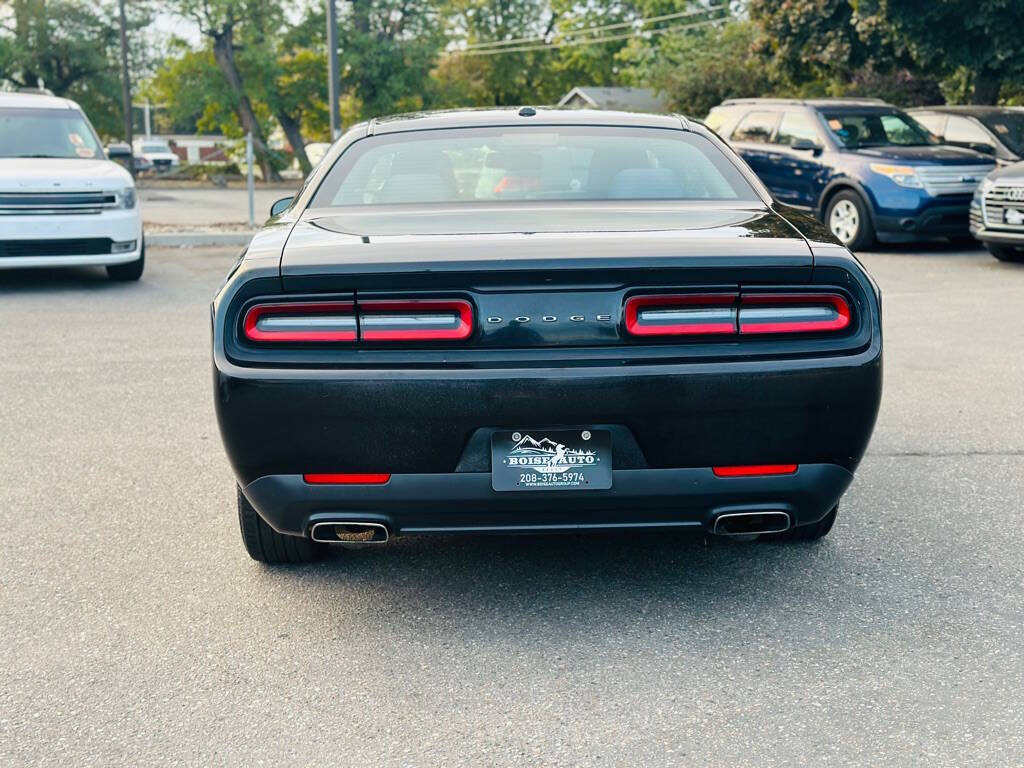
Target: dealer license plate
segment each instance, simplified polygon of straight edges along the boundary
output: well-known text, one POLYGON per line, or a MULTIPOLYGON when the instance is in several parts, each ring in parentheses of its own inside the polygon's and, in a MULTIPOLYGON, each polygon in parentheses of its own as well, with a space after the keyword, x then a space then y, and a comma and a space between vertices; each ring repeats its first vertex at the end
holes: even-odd
POLYGON ((612 486, 612 459, 611 436, 609 430, 593 429, 572 430, 510 431, 497 431, 492 434, 491 448, 492 486, 495 491, 560 490, 590 490, 607 489, 612 486))

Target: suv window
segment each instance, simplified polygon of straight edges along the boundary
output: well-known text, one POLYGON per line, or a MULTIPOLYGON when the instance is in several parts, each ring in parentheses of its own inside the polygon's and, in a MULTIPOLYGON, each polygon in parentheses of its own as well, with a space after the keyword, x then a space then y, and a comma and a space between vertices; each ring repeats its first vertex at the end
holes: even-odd
POLYGON ((960 116, 950 116, 946 129, 945 140, 952 143, 977 144, 983 144, 995 148, 995 145, 988 133, 968 119, 960 116))
POLYGON ((751 112, 744 117, 732 134, 732 140, 759 143, 765 143, 769 141, 778 118, 777 112, 751 112))
POLYGON ((81 113, 72 109, 44 108, 0 108, 0 157, 18 157, 27 158, 40 157, 96 159, 104 158, 103 150, 91 127, 81 113))
POLYGON ((821 143, 812 117, 804 112, 785 112, 782 117, 776 134, 775 143, 790 146, 794 145, 797 141, 809 141, 817 145, 821 143))
POLYGON ((828 113, 824 115, 829 128, 843 147, 851 149, 885 145, 922 146, 932 144, 934 139, 920 126, 909 117, 897 112, 888 113, 873 111, 857 112, 846 110, 840 112, 828 113))

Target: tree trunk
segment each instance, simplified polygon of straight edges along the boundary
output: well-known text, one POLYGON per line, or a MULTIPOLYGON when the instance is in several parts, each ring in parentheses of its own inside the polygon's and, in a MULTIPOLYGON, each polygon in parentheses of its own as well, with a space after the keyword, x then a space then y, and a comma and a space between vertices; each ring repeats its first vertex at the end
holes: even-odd
POLYGON ((233 26, 226 26, 211 34, 213 40, 215 60, 237 100, 237 114, 244 130, 252 134, 254 151, 261 169, 264 181, 281 181, 280 175, 271 167, 268 148, 250 101, 244 90, 242 79, 234 57, 233 36, 233 26))
POLYGON ((997 103, 1001 86, 1001 79, 998 74, 989 70, 980 70, 975 75, 971 103, 977 105, 994 105, 997 103))
POLYGON ((305 150, 303 138, 301 132, 301 123, 300 119, 290 116, 282 110, 275 115, 298 161, 303 174, 306 175, 310 172, 312 167, 305 150))

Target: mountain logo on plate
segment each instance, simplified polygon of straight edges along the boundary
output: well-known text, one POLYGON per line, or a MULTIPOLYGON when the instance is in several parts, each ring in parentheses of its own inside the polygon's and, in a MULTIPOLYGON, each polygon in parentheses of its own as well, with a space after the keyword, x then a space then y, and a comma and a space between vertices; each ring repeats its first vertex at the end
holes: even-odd
MULTIPOLYGON (((575 467, 592 466, 600 462, 596 452, 588 450, 569 449, 563 444, 552 440, 547 437, 537 440, 528 435, 522 435, 509 452, 504 462, 507 466, 521 467, 544 473, 563 473, 575 467)), ((588 433, 584 439, 590 438, 588 433)))

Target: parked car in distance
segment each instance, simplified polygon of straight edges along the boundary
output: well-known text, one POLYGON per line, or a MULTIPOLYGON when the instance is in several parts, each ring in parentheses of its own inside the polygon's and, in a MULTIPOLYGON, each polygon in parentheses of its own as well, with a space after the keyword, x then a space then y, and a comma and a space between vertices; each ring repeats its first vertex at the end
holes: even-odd
POLYGON ((906 111, 944 143, 970 148, 993 156, 998 164, 1011 164, 1024 158, 1024 108, 988 106, 946 106, 917 107, 906 111))
POLYGON ((144 268, 144 243, 141 217, 132 176, 124 167, 107 158, 92 126, 75 102, 50 96, 0 92, 0 269, 61 266, 104 265, 113 280, 138 280, 144 268))
POLYGON ((213 301, 214 397, 221 436, 237 479, 240 537, 251 558, 270 563, 310 561, 329 543, 374 543, 402 534, 682 530, 811 541, 827 534, 871 435, 881 395, 880 295, 861 264, 814 219, 775 201, 742 160, 708 129, 676 115, 526 108, 401 115, 356 125, 333 144, 291 203, 275 202, 275 215, 254 237, 213 301))
POLYGON ((983 242, 991 254, 1001 261, 1024 262, 1024 161, 998 169, 987 176, 979 186, 972 201, 970 211, 971 231, 974 237, 983 242))
POLYGON ((874 242, 907 242, 941 236, 957 240, 969 238, 968 210, 975 187, 996 165, 992 157, 967 148, 940 145, 907 114, 879 100, 863 99, 732 99, 712 109, 706 120, 747 162, 779 201, 806 210, 821 219, 838 239, 853 250, 869 248, 874 242))
POLYGON ((151 164, 152 171, 163 172, 180 166, 180 159, 165 140, 154 138, 136 139, 134 146, 135 157, 140 157, 151 164))

